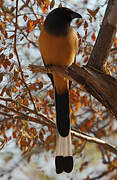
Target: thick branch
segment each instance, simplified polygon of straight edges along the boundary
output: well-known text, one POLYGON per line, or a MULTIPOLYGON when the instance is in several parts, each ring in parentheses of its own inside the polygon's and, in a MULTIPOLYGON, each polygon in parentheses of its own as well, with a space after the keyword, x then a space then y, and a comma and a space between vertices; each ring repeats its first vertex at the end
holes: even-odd
POLYGON ((101 71, 96 69, 92 67, 78 67, 77 65, 73 64, 73 65, 67 68, 64 67, 52 66, 48 68, 45 68, 41 66, 29 65, 30 69, 34 72, 50 73, 55 74, 53 73, 58 73, 59 75, 63 77, 63 76, 70 80, 78 83, 84 86, 85 89, 106 107, 107 107, 112 114, 117 118, 117 94, 116 96, 117 90, 117 80, 101 71))
POLYGON ((103 69, 103 66, 109 54, 110 49, 112 45, 113 40, 115 35, 116 30, 117 18, 117 1, 115 0, 109 0, 108 4, 103 21, 102 25, 99 32, 96 42, 94 46, 93 51, 89 59, 87 66, 92 66, 98 69, 103 69))

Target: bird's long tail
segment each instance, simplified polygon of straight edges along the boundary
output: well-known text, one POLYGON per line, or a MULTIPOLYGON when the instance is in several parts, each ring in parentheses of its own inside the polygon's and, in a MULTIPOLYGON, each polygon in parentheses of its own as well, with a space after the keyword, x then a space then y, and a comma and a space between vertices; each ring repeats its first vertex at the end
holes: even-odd
POLYGON ((56 160, 55 158, 56 171, 59 175, 61 173, 64 171, 68 173, 72 171, 73 167, 72 147, 71 141, 70 124, 70 119, 69 102, 69 91, 66 89, 63 94, 57 92, 56 87, 55 89, 55 93, 56 111, 56 120, 57 128, 56 126, 57 131, 56 136, 56 160))

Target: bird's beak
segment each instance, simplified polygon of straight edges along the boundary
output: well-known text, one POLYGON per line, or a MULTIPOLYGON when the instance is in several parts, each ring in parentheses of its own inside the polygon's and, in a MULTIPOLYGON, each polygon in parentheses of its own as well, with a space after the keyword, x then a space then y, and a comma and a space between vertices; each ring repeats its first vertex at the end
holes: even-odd
POLYGON ((73 12, 71 16, 73 18, 71 19, 78 18, 82 18, 82 17, 79 13, 73 12))

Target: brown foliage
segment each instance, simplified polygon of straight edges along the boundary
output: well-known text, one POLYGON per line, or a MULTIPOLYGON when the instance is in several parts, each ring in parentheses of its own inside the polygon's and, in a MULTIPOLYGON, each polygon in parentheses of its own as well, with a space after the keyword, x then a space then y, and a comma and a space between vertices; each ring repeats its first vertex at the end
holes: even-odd
MULTIPOLYGON (((33 149, 31 148, 38 147, 39 143, 41 148, 45 148, 47 151, 51 149, 55 151, 55 126, 54 122, 56 114, 55 115, 54 93, 47 79, 39 73, 33 72, 31 73, 27 67, 33 58, 33 63, 38 62, 40 57, 35 58, 29 53, 33 50, 37 50, 37 43, 39 32, 44 21, 44 15, 49 10, 55 7, 56 4, 54 0, 39 0, 25 1, 21 0, 23 5, 19 5, 17 0, 15 6, 13 5, 14 1, 11 0, 11 6, 7 6, 3 0, 0 0, 0 39, 1 43, 0 52, 0 132, 1 140, 0 149, 3 149, 5 144, 15 138, 16 143, 24 153, 33 149), (7 131, 12 128, 12 136, 8 136, 7 131), (29 13, 26 13, 25 8, 29 10, 29 13), (24 62, 28 60, 28 63, 24 62), (12 31, 10 28, 11 25, 12 31)), ((71 115, 71 120, 73 127, 86 133, 91 133, 100 138, 111 136, 112 138, 117 134, 113 127, 115 120, 109 112, 99 102, 86 92, 83 86, 74 83, 70 91, 70 101, 71 105, 70 109, 71 115)), ((83 63, 86 64, 92 51, 94 42, 96 41, 96 33, 93 28, 93 24, 97 19, 97 15, 100 11, 100 7, 95 10, 87 9, 89 15, 86 21, 76 22, 75 27, 80 29, 82 26, 83 33, 79 30, 78 34, 79 42, 80 42, 78 52, 78 63, 79 67, 83 63), (82 59, 82 63, 79 59, 82 59)), ((87 141, 77 139, 73 135, 74 154, 79 155, 84 149, 87 141)), ((106 63, 105 68, 109 72, 113 73, 113 76, 116 77, 116 73, 117 67, 115 55, 109 57, 111 60, 106 63)), ((108 162, 109 166, 107 173, 113 169, 117 168, 117 159, 115 158, 112 162, 108 162)), ((81 164, 80 171, 83 171, 91 163, 86 161, 81 164)), ((115 36, 113 45, 116 49, 117 45, 117 39, 115 36)), ((87 179, 91 179, 90 178, 87 174, 87 179)), ((58 6, 62 6, 61 2, 58 6)), ((103 152, 102 157, 103 159, 103 152)))

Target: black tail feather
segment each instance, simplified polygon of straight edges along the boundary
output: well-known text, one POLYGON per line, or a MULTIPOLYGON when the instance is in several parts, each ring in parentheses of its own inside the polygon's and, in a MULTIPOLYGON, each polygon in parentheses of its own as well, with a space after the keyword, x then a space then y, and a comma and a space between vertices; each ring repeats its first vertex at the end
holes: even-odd
POLYGON ((64 157, 64 163, 63 168, 64 166, 64 170, 66 173, 70 173, 72 171, 73 167, 73 157, 71 156, 68 156, 64 157))
POLYGON ((61 156, 56 156, 55 160, 56 172, 58 174, 62 173, 63 171, 67 173, 70 173, 72 171, 73 167, 73 157, 71 156, 65 156, 67 157, 61 156))
POLYGON ((69 115, 70 117, 69 112, 69 91, 66 90, 64 93, 65 94, 58 94, 56 90, 56 89, 55 87, 55 92, 56 108, 56 117, 57 127, 59 134, 63 137, 64 137, 68 136, 70 129, 70 119, 69 115))
POLYGON ((64 157, 62 156, 56 156, 55 160, 56 172, 58 174, 62 173, 64 169, 63 164, 64 166, 64 161, 63 163, 64 159, 64 157))

